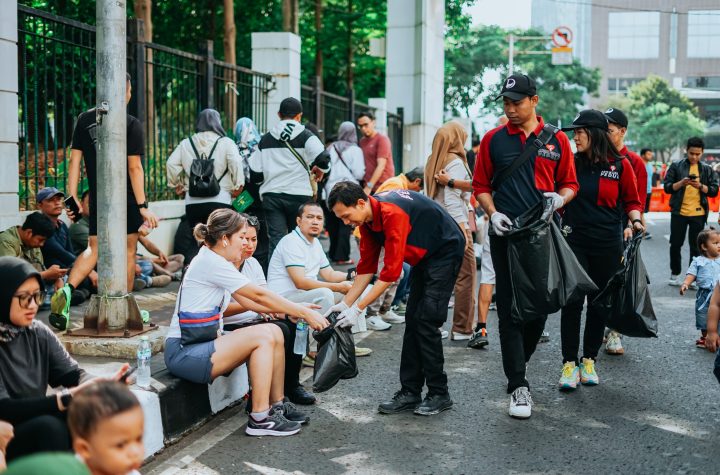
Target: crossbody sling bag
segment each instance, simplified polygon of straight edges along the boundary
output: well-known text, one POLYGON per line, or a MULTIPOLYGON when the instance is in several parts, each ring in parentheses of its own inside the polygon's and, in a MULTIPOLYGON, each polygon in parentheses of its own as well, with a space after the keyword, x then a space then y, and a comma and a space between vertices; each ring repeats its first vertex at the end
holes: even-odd
POLYGON ((546 145, 560 129, 550 124, 545 124, 540 134, 533 141, 530 145, 525 148, 518 158, 514 160, 511 164, 494 176, 491 182, 492 189, 497 191, 504 182, 533 156, 537 153, 539 149, 546 145))
POLYGON ((317 182, 313 177, 311 172, 306 162, 305 161, 288 141, 282 141, 285 146, 298 161, 307 172, 313 196, 313 200, 316 201, 317 200, 318 186, 317 182))

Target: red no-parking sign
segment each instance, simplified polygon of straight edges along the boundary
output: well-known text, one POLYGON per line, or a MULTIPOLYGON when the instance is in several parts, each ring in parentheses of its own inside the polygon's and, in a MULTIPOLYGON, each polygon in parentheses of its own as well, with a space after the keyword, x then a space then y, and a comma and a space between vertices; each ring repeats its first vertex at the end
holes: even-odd
POLYGON ((572 41, 573 37, 573 33, 571 29, 565 26, 561 26, 552 31, 552 40, 553 44, 557 47, 565 47, 569 46, 572 41))

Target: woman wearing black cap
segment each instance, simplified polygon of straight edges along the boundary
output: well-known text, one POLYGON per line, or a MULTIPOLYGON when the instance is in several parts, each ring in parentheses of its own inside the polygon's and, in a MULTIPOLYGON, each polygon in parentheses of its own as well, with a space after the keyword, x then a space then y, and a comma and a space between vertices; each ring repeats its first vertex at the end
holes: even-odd
MULTIPOLYGON (((43 302, 44 292, 43 282, 38 272, 26 261, 13 257, 0 257, 0 419, 11 423, 14 427, 14 436, 6 448, 8 461, 30 453, 71 450, 70 435, 68 431, 65 412, 75 392, 97 380, 89 380, 80 384, 81 379, 88 379, 87 375, 69 355, 53 332, 44 324, 35 319, 39 304, 43 302), (50 396, 46 396, 47 386, 69 388, 50 396)), ((129 369, 126 363, 116 374, 113 379, 118 380, 129 369)))
MULTIPOLYGON (((638 197, 635 176, 629 161, 621 156, 608 137, 608 122, 603 113, 595 110, 584 110, 577 115, 571 126, 563 129, 573 131, 576 146, 575 163, 580 190, 575 199, 566 206, 563 221, 570 229, 566 239, 581 264, 599 289, 603 289, 610 278, 620 267, 623 247, 622 232, 624 222, 623 211, 628 215, 635 232, 645 231, 641 219, 642 206, 638 197)), ((559 384, 561 389, 576 389, 578 382, 588 385, 596 385, 599 381, 595 368, 595 360, 602 344, 606 316, 602 309, 590 304, 596 294, 589 294, 581 365, 578 358, 581 316, 584 298, 568 303, 561 311, 561 334, 563 361, 563 369, 559 384)))

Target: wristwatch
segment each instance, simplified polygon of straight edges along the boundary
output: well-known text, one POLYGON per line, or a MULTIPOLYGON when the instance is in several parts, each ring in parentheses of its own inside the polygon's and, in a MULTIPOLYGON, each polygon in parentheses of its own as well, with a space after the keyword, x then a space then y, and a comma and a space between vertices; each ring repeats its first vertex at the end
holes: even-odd
POLYGON ((144 208, 147 209, 148 207, 148 203, 146 200, 144 203, 138 204, 139 209, 140 208, 144 208))
POLYGON ((450 188, 454 188, 455 179, 451 179, 448 181, 448 185, 450 188))

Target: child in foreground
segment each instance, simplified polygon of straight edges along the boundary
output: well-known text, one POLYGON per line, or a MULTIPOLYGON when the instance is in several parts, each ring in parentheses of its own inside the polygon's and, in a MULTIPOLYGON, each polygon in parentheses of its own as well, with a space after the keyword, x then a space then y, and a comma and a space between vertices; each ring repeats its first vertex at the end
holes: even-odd
POLYGON ((87 466, 92 475, 139 475, 138 470, 142 464, 144 457, 143 435, 144 425, 143 413, 139 401, 123 383, 107 381, 96 384, 80 392, 74 397, 68 413, 68 424, 71 432, 73 449, 77 455, 87 466))
POLYGON ((706 342, 708 309, 715 285, 720 279, 720 232, 711 228, 700 232, 697 239, 697 247, 701 254, 692 260, 685 279, 680 288, 680 294, 684 295, 694 281, 697 285, 697 290, 695 307, 696 327, 702 333, 696 343, 697 348, 704 348, 706 342))
POLYGON ((717 352, 717 353, 714 365, 714 374, 720 383, 720 336, 718 335, 720 316, 720 290, 718 290, 719 284, 717 284, 712 296, 707 316, 707 332, 705 344, 707 349, 712 352, 717 352))

